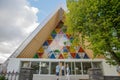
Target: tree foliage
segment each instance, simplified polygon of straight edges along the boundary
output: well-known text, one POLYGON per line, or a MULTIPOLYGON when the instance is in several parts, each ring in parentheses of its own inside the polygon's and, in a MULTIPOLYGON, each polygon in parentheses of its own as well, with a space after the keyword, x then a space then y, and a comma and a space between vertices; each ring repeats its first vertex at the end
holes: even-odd
POLYGON ((69 26, 68 27, 68 32, 72 34, 75 37, 73 38, 79 39, 82 43, 87 39, 90 43, 90 48, 94 51, 94 55, 95 57, 99 55, 104 55, 107 60, 112 64, 115 63, 120 64, 120 1, 118 0, 67 0, 68 13, 67 11, 66 16, 65 25, 69 26), (79 38, 80 34, 82 38, 82 39, 79 38))

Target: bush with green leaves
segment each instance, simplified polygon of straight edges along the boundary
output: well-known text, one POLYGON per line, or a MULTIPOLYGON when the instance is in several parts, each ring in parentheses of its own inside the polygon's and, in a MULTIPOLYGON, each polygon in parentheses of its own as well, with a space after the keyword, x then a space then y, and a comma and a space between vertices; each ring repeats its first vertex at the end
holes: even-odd
POLYGON ((0 76, 0 80, 5 80, 5 76, 0 76))

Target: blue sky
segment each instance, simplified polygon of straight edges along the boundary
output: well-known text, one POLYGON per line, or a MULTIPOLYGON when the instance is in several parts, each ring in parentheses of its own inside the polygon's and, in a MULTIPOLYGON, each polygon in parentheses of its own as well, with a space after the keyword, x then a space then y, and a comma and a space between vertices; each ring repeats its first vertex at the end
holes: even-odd
POLYGON ((33 6, 39 9, 39 12, 37 14, 38 18, 38 22, 40 22, 44 20, 48 15, 52 13, 52 11, 54 11, 58 6, 62 4, 66 5, 66 0, 28 0, 31 6, 33 6))

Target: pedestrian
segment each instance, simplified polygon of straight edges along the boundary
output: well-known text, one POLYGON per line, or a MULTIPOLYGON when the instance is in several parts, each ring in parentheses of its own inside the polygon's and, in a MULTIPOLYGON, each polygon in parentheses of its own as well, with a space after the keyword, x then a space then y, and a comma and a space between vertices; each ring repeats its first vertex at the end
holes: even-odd
POLYGON ((56 67, 56 72, 57 80, 59 80, 59 79, 60 67, 59 62, 56 67))
POLYGON ((62 71, 62 76, 66 75, 65 74, 65 67, 63 62, 61 69, 62 71))
POLYGON ((66 80, 70 80, 70 76, 69 75, 70 73, 69 64, 66 64, 66 80))

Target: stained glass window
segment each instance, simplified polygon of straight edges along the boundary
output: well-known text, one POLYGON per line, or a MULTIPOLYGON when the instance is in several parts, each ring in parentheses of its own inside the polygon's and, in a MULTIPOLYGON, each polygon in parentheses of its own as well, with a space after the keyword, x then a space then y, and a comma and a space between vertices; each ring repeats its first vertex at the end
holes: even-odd
POLYGON ((81 46, 77 46, 80 44, 76 44, 76 46, 71 46, 73 42, 74 38, 68 33, 67 33, 66 29, 67 31, 67 27, 62 24, 64 23, 60 23, 51 33, 48 38, 43 44, 43 45, 34 56, 34 58, 43 58, 58 59, 65 59, 72 58, 81 59, 85 58, 83 59, 87 59, 89 58, 87 54, 86 54, 84 50, 81 46))

